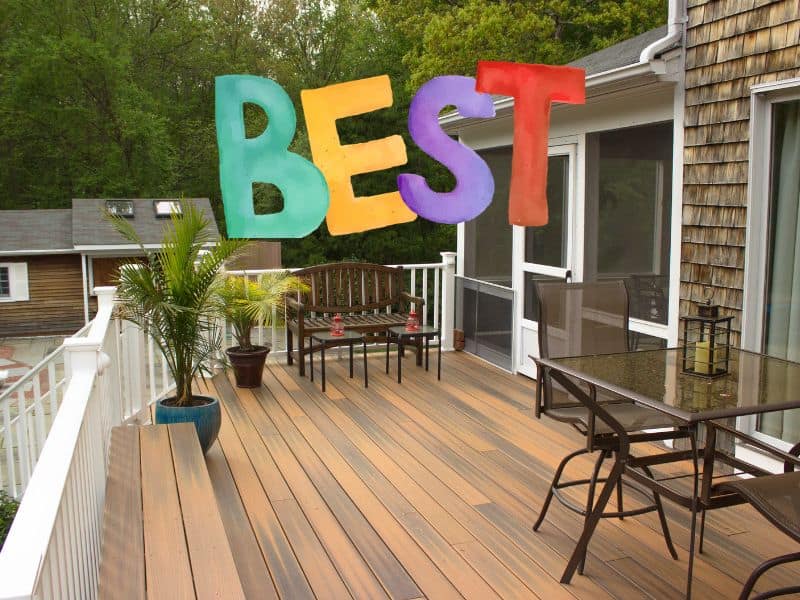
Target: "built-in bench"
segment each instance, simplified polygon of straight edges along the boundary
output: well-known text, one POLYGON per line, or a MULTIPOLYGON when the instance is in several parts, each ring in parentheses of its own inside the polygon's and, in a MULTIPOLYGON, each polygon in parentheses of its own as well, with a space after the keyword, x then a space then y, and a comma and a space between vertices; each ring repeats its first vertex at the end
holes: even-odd
POLYGON ((115 427, 111 436, 102 535, 99 597, 108 599, 161 598, 172 600, 187 598, 245 598, 194 426, 188 422, 172 425, 115 427))
MULTIPOLYGON (((296 351, 301 375, 305 374, 305 356, 316 349, 305 345, 305 340, 317 332, 330 330, 335 313, 341 314, 345 328, 367 335, 371 341, 385 341, 385 332, 390 327, 406 324, 410 304, 414 303, 418 312, 424 304, 424 299, 410 295, 404 289, 403 268, 367 263, 343 262, 320 265, 296 271, 295 275, 306 281, 310 288, 308 292, 287 299, 287 360, 289 365, 293 364, 296 351), (298 348, 294 351, 294 339, 296 335, 298 348)), ((417 355, 418 362, 422 356, 419 351, 417 355)))

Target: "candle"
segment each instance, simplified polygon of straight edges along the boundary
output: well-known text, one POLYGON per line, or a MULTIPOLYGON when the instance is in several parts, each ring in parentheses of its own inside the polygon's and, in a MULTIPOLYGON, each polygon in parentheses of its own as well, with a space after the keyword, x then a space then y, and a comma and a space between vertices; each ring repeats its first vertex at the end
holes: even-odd
POLYGON ((694 368, 695 372, 703 374, 711 374, 710 353, 710 341, 698 341, 695 345, 695 357, 694 368))

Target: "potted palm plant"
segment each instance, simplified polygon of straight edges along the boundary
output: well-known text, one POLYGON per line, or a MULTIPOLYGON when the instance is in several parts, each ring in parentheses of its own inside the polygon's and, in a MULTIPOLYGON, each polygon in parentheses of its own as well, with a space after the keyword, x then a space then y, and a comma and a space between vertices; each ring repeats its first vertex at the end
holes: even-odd
POLYGON ((225 350, 233 368, 237 387, 253 388, 261 386, 261 378, 266 358, 271 349, 270 345, 264 346, 252 344, 252 330, 256 325, 271 326, 274 318, 281 319, 284 314, 286 295, 292 292, 304 292, 309 288, 301 279, 286 272, 272 272, 261 275, 256 283, 243 276, 228 276, 218 291, 222 314, 231 325, 235 345, 225 350))
POLYGON ((208 230, 209 220, 197 207, 187 203, 183 208, 182 215, 173 214, 170 227, 166 228, 160 249, 146 248, 129 221, 119 217, 108 217, 121 235, 139 246, 145 257, 141 264, 123 266, 119 273, 117 293, 122 317, 138 325, 157 345, 175 382, 175 395, 161 400, 156 404, 155 423, 194 422, 204 453, 212 445, 218 434, 221 422, 219 400, 193 393, 192 385, 196 376, 212 375, 210 363, 219 353, 221 346, 221 333, 216 324, 217 309, 216 292, 222 283, 220 271, 225 261, 238 253, 246 243, 242 240, 220 240, 213 243, 208 230))

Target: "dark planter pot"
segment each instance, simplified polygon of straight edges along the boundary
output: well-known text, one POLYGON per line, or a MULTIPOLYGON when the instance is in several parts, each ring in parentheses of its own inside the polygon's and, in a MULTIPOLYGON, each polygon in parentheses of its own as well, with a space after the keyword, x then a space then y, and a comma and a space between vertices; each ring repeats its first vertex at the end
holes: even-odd
POLYGON ((244 388, 256 388, 260 386, 265 362, 268 354, 271 348, 264 346, 255 346, 255 351, 245 352, 241 351, 238 346, 229 348, 225 351, 233 367, 237 387, 244 388))
POLYGON ((209 402, 199 406, 164 406, 163 401, 173 400, 175 398, 168 398, 157 402, 155 412, 155 424, 164 424, 184 422, 194 423, 204 455, 217 439, 221 424, 221 411, 219 401, 215 398, 203 396, 192 396, 196 398, 201 398, 209 402))

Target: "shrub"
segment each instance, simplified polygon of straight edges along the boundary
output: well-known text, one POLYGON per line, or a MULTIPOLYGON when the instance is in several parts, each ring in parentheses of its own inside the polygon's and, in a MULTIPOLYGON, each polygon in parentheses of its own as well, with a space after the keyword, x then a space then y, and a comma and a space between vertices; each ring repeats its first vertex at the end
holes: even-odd
POLYGON ((17 511, 19 503, 2 491, 0 491, 0 549, 2 549, 4 542, 17 511))

